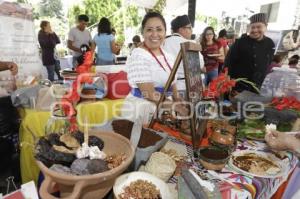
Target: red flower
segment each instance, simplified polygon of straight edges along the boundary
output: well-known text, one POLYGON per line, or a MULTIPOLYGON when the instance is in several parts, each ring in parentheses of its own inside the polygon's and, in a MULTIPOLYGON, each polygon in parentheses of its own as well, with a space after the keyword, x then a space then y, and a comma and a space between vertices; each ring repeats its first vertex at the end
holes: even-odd
POLYGON ((272 102, 271 100, 271 105, 273 105, 277 110, 290 109, 300 110, 300 103, 296 98, 292 96, 292 97, 273 98, 272 102))
POLYGON ((72 88, 70 92, 62 98, 61 103, 62 101, 62 108, 65 114, 66 115, 70 117, 70 131, 73 132, 77 129, 76 116, 75 118, 76 112, 76 111, 74 107, 79 101, 80 100, 80 96, 78 92, 80 90, 80 86, 85 83, 92 83, 93 79, 91 75, 90 76, 91 68, 91 67, 93 63, 93 57, 94 51, 89 51, 85 53, 84 58, 84 63, 79 66, 77 66, 76 71, 79 74, 72 84, 72 88))
POLYGON ((236 85, 236 81, 231 79, 230 78, 228 75, 228 69, 226 68, 224 68, 224 72, 220 73, 218 77, 212 80, 209 85, 206 92, 204 92, 204 96, 207 97, 211 97, 216 98, 220 96, 220 94, 223 94, 229 91, 236 85), (209 95, 211 96, 208 96, 209 95))

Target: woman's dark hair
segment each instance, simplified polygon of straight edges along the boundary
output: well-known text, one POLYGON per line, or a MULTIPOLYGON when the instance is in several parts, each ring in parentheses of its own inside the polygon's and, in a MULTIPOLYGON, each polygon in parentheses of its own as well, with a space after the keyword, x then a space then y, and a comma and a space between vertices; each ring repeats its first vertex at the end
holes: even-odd
POLYGON ((218 43, 217 39, 216 38, 215 32, 213 28, 214 27, 209 27, 211 26, 207 27, 206 27, 203 32, 201 37, 201 41, 200 43, 202 47, 206 47, 207 45, 206 34, 208 30, 209 32, 209 30, 213 32, 213 43, 218 43))
POLYGON ((82 21, 89 22, 89 17, 86 15, 84 14, 80 14, 82 15, 78 15, 78 21, 82 21))
POLYGON ((142 21, 142 27, 141 29, 142 33, 145 27, 146 22, 151 18, 159 18, 162 22, 165 29, 166 31, 166 23, 164 18, 160 13, 151 11, 152 12, 148 12, 144 17, 142 21))
POLYGON ((133 43, 140 43, 141 41, 141 39, 139 35, 135 35, 132 39, 133 43))
POLYGON ((41 20, 40 27, 43 32, 45 28, 45 27, 51 22, 47 21, 43 20, 42 22, 41 20))
POLYGON ((224 29, 220 30, 219 33, 218 38, 228 37, 227 36, 227 31, 224 29))
POLYGON ((293 56, 289 58, 289 63, 287 64, 291 65, 295 65, 298 64, 300 58, 299 55, 293 55, 293 56))
POLYGON ((294 55, 289 58, 299 60, 300 58, 300 56, 298 55, 294 55))
POLYGON ((99 22, 98 27, 98 35, 102 34, 100 33, 105 33, 109 35, 110 34, 112 33, 111 24, 109 20, 107 19, 109 18, 102 17, 99 22))

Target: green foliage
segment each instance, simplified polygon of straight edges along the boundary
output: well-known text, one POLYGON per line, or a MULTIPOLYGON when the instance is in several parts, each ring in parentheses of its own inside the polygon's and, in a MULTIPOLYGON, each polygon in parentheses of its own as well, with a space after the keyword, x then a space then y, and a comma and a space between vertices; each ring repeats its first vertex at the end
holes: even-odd
POLYGON ((99 22, 100 18, 103 17, 108 17, 112 15, 116 12, 121 8, 121 0, 101 0, 103 1, 95 0, 84 0, 83 2, 85 9, 85 14, 87 14, 88 15, 90 19, 90 23, 93 24, 99 22))
POLYGON ((63 19, 62 7, 62 3, 61 0, 42 0, 39 4, 40 16, 51 17, 55 17, 59 19, 63 19))
POLYGON ((150 10, 155 11, 161 13, 162 13, 162 12, 166 5, 166 0, 158 0, 154 7, 152 7, 154 8, 150 10))
POLYGON ((218 19, 215 17, 207 16, 199 14, 196 14, 195 19, 199 21, 204 22, 215 29, 216 30, 218 26, 218 19))
POLYGON ((33 11, 33 18, 34 20, 38 20, 40 17, 40 15, 36 8, 33 8, 32 13, 33 11))
POLYGON ((83 0, 83 7, 75 6, 69 10, 68 18, 71 26, 74 25, 74 20, 78 14, 84 13, 88 15, 90 20, 90 25, 93 25, 97 26, 97 24, 102 17, 108 17, 112 25, 116 30, 118 38, 118 34, 123 34, 124 27, 135 27, 139 25, 141 19, 138 15, 138 11, 137 7, 133 6, 124 5, 126 9, 123 17, 122 0, 83 0))
POLYGON ((17 0, 18 3, 27 3, 27 1, 25 0, 17 0))
POLYGON ((84 8, 82 8, 78 5, 74 5, 73 7, 69 9, 68 14, 69 25, 70 27, 74 25, 76 22, 78 14, 79 15, 85 13, 84 8))

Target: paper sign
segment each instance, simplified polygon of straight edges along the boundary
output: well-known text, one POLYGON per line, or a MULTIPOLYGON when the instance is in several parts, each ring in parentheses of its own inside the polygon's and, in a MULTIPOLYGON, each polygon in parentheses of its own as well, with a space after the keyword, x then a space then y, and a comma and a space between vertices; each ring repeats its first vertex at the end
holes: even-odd
POLYGON ((3 199, 25 199, 25 198, 20 190, 18 190, 14 192, 3 197, 3 199))
POLYGON ((39 199, 36 187, 34 181, 31 181, 25 184, 21 185, 21 190, 26 199, 28 198, 33 199, 39 199))

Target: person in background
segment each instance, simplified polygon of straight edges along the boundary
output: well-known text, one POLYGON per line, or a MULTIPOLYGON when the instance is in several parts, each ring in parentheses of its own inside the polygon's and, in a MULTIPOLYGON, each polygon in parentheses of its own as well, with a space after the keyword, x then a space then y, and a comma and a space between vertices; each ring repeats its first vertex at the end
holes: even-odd
MULTIPOLYGON (((116 55, 119 55, 121 51, 121 49, 123 45, 123 43, 119 43, 116 41, 115 44, 117 49, 120 49, 115 53, 114 54, 114 61, 116 61, 116 55)), ((117 33, 115 29, 116 28, 112 28, 112 35, 114 36, 115 40, 116 40, 116 33, 117 33)))
POLYGON ((82 54, 81 49, 80 51, 80 46, 84 44, 90 46, 92 40, 90 32, 86 29, 87 26, 89 21, 89 17, 86 15, 79 15, 77 19, 77 23, 76 27, 71 28, 69 32, 68 37, 67 45, 70 50, 72 50, 73 60, 73 66, 76 67, 78 63, 77 62, 78 57, 82 54))
POLYGON ((116 32, 115 28, 112 28, 111 30, 111 34, 115 37, 116 36, 116 32))
POLYGON ((290 68, 298 68, 299 59, 300 59, 299 55, 294 55, 289 58, 289 63, 288 64, 290 68))
POLYGON ((130 54, 132 54, 130 53, 134 50, 133 49, 137 48, 142 44, 141 39, 139 35, 135 35, 132 39, 132 43, 129 43, 128 46, 130 54))
POLYGON ((206 28, 205 28, 202 34, 201 41, 200 43, 202 47, 202 51, 201 52, 204 58, 204 62, 206 70, 206 77, 205 82, 207 86, 212 80, 218 76, 218 71, 219 63, 224 61, 224 51, 222 46, 220 42, 217 41, 215 33, 213 28, 212 27, 208 27, 206 28))
MULTIPOLYGON (((1 84, 0 88, 0 159, 1 163, 0 168, 0 174, 2 177, 12 175, 14 176, 14 182, 21 182, 20 175, 20 168, 19 161, 20 161, 18 152, 18 137, 19 133, 20 119, 17 108, 13 106, 11 98, 9 92, 2 92, 1 90, 5 90, 7 91, 12 88, 16 89, 16 85, 5 85, 4 87, 0 79, 1 84)), ((0 71, 4 71, 9 70, 13 76, 17 75, 18 71, 18 67, 16 63, 8 61, 0 61, 0 71)))
MULTIPOLYGON (((129 84, 132 89, 126 98, 121 113, 121 117, 133 121, 140 119, 144 125, 149 124, 149 123, 153 116, 159 101, 161 93, 162 93, 170 74, 174 63, 174 57, 162 49, 161 46, 163 44, 166 34, 166 24, 162 15, 156 12, 148 12, 144 17, 142 21, 142 27, 141 29, 144 41, 139 47, 133 50, 126 63, 126 71, 129 84)), ((179 101, 175 81, 172 84, 172 92, 168 92, 168 96, 172 96, 174 101, 179 101)), ((183 106, 178 105, 174 108, 180 115, 189 113, 183 106)), ((165 99, 169 102, 167 108, 171 108, 173 101, 169 99, 165 99)))
MULTIPOLYGON (((273 59, 275 49, 274 48, 275 46, 273 41, 268 37, 264 35, 267 29, 267 18, 265 13, 257 13, 250 17, 250 26, 249 35, 245 35, 239 39, 233 44, 228 53, 225 60, 225 66, 227 66, 230 77, 235 78, 247 78, 248 81, 254 82, 256 86, 259 90, 267 73, 268 68, 273 59)), ((253 92, 257 91, 250 85, 244 83, 238 82, 234 89, 239 92, 246 90, 253 92)))
MULTIPOLYGON (((224 52, 224 56, 225 58, 227 54, 229 49, 228 45, 227 36, 227 31, 224 29, 223 29, 219 31, 218 40, 223 48, 224 52)), ((218 74, 219 73, 222 71, 224 65, 224 61, 225 60, 219 62, 218 74)))
POLYGON ((98 33, 93 37, 92 48, 94 50, 97 46, 97 50, 96 65, 110 65, 114 64, 114 54, 117 54, 120 50, 120 48, 116 45, 115 41, 115 37, 112 34, 111 24, 109 20, 104 17, 100 19, 98 26, 98 33))
POLYGON ((59 80, 60 80, 64 79, 60 76, 60 66, 57 62, 59 61, 55 59, 54 53, 55 47, 55 46, 60 43, 60 39, 59 38, 56 34, 57 33, 53 32, 49 21, 41 21, 40 26, 40 30, 38 34, 38 40, 41 48, 42 58, 43 65, 47 68, 48 78, 50 81, 54 81, 54 72, 56 73, 59 80))
MULTIPOLYGON (((171 54, 175 59, 181 49, 181 48, 180 44, 186 42, 194 42, 191 38, 193 32, 192 27, 192 25, 188 16, 186 15, 181 15, 183 16, 178 16, 174 19, 171 22, 172 35, 166 37, 165 41, 163 45, 163 49, 167 52, 171 54)), ((176 74, 177 74, 177 80, 176 84, 177 88, 181 95, 185 96, 186 85, 185 84, 185 79, 184 70, 182 62, 181 62, 176 74)), ((200 64, 199 68, 203 68, 204 66, 203 56, 199 52, 200 64)))
POLYGON ((135 35, 132 39, 133 44, 134 48, 135 48, 139 47, 142 43, 141 44, 141 39, 139 35, 135 35))
POLYGON ((282 63, 282 56, 278 54, 277 54, 275 55, 274 55, 273 59, 267 70, 267 74, 268 73, 272 72, 272 69, 275 67, 281 67, 282 63))

